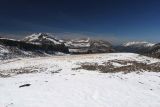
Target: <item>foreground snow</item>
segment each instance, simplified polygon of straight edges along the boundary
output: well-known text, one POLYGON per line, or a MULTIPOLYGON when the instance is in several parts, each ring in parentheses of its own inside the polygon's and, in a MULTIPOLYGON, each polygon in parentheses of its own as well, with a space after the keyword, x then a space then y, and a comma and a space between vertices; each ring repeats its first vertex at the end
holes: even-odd
MULTIPOLYGON (((160 107, 160 73, 150 72, 145 72, 138 74, 134 72, 126 74, 120 73, 99 73, 95 71, 79 70, 73 70, 72 68, 78 67, 80 63, 87 62, 93 62, 102 63, 106 61, 118 59, 138 61, 149 63, 159 62, 159 60, 137 55, 138 54, 126 53, 116 53, 112 54, 106 54, 84 55, 49 57, 40 58, 20 59, 8 60, 0 62, 0 70, 8 70, 21 68, 25 67, 36 66, 44 68, 44 72, 25 74, 17 75, 7 78, 0 78, 0 107, 54 107, 52 106, 59 107, 160 107), (31 84, 30 86, 20 88, 18 87, 25 84, 31 84), (56 70, 60 73, 55 73, 56 70)), ((116 64, 115 64, 115 66, 121 66, 116 64)))

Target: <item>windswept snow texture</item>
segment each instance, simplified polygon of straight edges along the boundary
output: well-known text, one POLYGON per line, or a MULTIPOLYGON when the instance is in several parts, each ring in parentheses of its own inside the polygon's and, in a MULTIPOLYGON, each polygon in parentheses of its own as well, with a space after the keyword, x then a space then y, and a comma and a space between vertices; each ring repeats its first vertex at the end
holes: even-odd
MULTIPOLYGON (((81 69, 79 70, 74 70, 73 68, 79 67, 81 63, 87 62, 92 63, 96 63, 100 64, 107 61, 112 60, 126 60, 137 61, 147 63, 151 63, 160 62, 160 60, 138 55, 139 54, 125 53, 107 53, 109 54, 76 55, 60 56, 32 58, 28 58, 7 60, 0 61, 0 71, 10 72, 13 69, 20 69, 28 67, 33 67, 33 70, 37 70, 37 73, 33 73, 17 75, 12 74, 13 76, 6 78, 0 78, 0 107, 160 107, 160 72, 142 72, 138 74, 134 72, 126 74, 120 73, 101 73, 94 71, 89 71, 81 69), (30 86, 22 87, 18 87, 26 84, 30 84, 30 86)), ((115 66, 123 66, 119 65, 115 64, 115 66)))

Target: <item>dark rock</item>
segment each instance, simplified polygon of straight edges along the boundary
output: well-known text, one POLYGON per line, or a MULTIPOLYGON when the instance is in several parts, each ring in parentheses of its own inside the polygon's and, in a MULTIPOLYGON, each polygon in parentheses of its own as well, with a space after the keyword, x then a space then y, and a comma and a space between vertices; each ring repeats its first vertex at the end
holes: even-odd
POLYGON ((26 87, 30 86, 32 84, 26 84, 19 86, 19 88, 26 87))

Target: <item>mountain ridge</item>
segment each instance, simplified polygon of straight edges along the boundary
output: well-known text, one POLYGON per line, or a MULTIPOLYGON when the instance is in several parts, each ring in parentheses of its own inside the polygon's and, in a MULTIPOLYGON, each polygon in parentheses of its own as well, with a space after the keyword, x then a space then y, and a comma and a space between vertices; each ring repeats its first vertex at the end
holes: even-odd
POLYGON ((5 57, 10 55, 25 56, 23 57, 30 56, 44 56, 48 54, 51 55, 55 55, 55 53, 60 52, 66 54, 80 54, 99 53, 104 53, 121 52, 125 52, 136 53, 149 56, 160 58, 160 43, 155 44, 147 42, 141 41, 135 41, 124 43, 120 45, 116 46, 114 46, 109 42, 105 40, 97 40, 89 38, 85 37, 87 38, 69 39, 57 39, 54 35, 47 33, 34 33, 32 34, 27 36, 21 40, 18 40, 6 38, 0 38, 0 51, 1 57, 5 57))

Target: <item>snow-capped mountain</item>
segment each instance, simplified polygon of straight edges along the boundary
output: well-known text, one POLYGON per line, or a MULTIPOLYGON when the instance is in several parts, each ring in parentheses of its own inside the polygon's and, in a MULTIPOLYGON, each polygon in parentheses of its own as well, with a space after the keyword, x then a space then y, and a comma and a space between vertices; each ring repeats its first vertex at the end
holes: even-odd
POLYGON ((154 45, 149 52, 149 55, 153 57, 160 58, 160 43, 158 43, 154 45))
POLYGON ((117 52, 129 52, 136 53, 149 56, 153 57, 160 58, 160 43, 154 44, 155 43, 143 42, 130 42, 123 44, 119 46, 115 46, 114 48, 116 51, 117 52))
POLYGON ((145 42, 141 42, 135 41, 133 42, 128 42, 118 46, 115 46, 114 49, 118 52, 130 52, 137 53, 145 55, 149 54, 148 53, 155 44, 153 43, 145 42))
POLYGON ((88 38, 74 39, 70 39, 64 40, 66 39, 60 40, 55 38, 52 34, 46 33, 35 33, 33 34, 28 36, 21 40, 17 40, 5 38, 0 38, 0 54, 1 58, 3 57, 4 59, 9 58, 22 56, 26 57, 27 56, 43 56, 47 54, 52 55, 56 55, 54 54, 58 52, 65 53, 79 54, 96 53, 101 53, 120 52, 129 52, 136 53, 144 55, 147 55, 160 58, 160 45, 147 42, 130 42, 122 44, 123 45, 115 46, 113 47, 108 41, 100 40, 95 40, 88 38))
POLYGON ((48 33, 35 33, 33 34, 28 36, 23 39, 22 41, 27 43, 40 45, 41 47, 42 48, 46 51, 44 52, 50 53, 54 53, 56 51, 61 52, 68 53, 68 49, 65 45, 62 40, 59 40, 57 39, 52 35, 48 33))
POLYGON ((49 44, 58 45, 62 45, 63 44, 62 41, 59 40, 52 36, 51 34, 47 33, 36 33, 32 34, 26 37, 21 41, 24 41, 29 43, 40 44, 49 44))
POLYGON ((40 33, 38 34, 34 34, 25 38, 26 39, 21 40, 17 40, 5 38, 0 38, 0 59, 8 59, 18 57, 32 57, 39 56, 54 55, 58 53, 68 53, 68 48, 62 43, 58 40, 54 38, 47 35, 47 34, 40 33))
POLYGON ((128 47, 128 46, 141 47, 151 47, 155 45, 155 44, 147 42, 140 42, 135 41, 131 42, 128 42, 123 44, 122 46, 128 47))
POLYGON ((69 48, 69 52, 74 53, 101 53, 108 52, 106 53, 111 52, 112 52, 111 44, 109 42, 100 40, 93 40, 89 38, 84 38, 82 39, 78 39, 65 41, 65 45, 69 48))
POLYGON ((66 41, 65 44, 67 47, 74 48, 86 48, 90 47, 90 39, 88 38, 83 38, 85 39, 80 39, 70 40, 66 41))
POLYGON ((0 38, 0 42, 1 48, 0 46, 1 52, 1 56, 4 58, 7 54, 7 58, 9 58, 13 56, 32 56, 41 55, 52 54, 52 55, 58 52, 67 53, 79 54, 86 53, 105 53, 112 52, 113 50, 110 43, 106 41, 98 40, 93 40, 89 38, 78 39, 70 40, 61 40, 57 39, 53 36, 51 34, 45 33, 35 33, 33 34, 28 36, 21 40, 17 40, 5 38, 0 38), (4 52, 8 52, 9 53, 4 53, 4 52), (3 50, 3 55, 2 53, 3 50))

